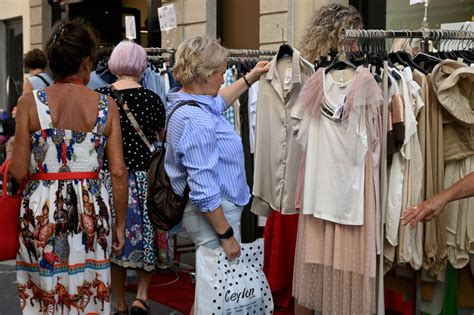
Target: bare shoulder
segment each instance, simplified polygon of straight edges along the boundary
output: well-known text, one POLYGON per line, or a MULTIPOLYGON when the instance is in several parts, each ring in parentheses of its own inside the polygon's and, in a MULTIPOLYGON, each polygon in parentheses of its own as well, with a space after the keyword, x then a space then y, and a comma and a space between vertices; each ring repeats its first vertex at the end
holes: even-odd
POLYGON ((27 92, 20 96, 18 100, 17 105, 17 109, 21 112, 29 112, 36 108, 35 99, 33 93, 34 92, 27 92))

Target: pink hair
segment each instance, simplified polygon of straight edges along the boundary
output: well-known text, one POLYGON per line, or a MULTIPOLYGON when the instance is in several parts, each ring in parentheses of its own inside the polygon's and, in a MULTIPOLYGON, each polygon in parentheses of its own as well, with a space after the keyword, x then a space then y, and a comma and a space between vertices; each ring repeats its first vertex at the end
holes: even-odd
POLYGON ((127 75, 140 77, 148 65, 147 55, 143 47, 131 41, 126 40, 119 43, 113 50, 108 63, 109 68, 111 72, 115 75, 127 75))

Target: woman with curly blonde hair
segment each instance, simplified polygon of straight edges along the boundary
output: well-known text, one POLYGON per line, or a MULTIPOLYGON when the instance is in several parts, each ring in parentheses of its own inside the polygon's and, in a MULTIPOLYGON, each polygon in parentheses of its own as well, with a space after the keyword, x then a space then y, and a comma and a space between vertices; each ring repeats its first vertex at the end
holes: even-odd
POLYGON ((323 56, 328 55, 331 48, 340 49, 343 45, 343 41, 339 36, 342 29, 359 29, 363 27, 362 17, 355 7, 338 4, 332 4, 323 7, 313 15, 300 44, 303 57, 308 60, 313 61, 323 56))

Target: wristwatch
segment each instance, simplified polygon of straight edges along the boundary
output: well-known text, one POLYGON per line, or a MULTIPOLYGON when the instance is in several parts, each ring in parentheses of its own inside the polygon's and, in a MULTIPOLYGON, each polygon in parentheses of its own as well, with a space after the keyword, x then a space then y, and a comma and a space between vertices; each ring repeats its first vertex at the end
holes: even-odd
POLYGON ((234 236, 234 231, 230 225, 229 228, 222 234, 217 233, 217 234, 220 240, 221 239, 229 239, 234 236))

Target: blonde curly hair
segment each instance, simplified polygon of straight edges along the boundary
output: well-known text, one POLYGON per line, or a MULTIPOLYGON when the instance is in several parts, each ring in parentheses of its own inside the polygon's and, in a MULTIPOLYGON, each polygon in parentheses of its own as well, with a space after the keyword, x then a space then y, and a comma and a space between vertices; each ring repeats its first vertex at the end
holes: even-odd
POLYGON ((313 61, 317 59, 321 56, 327 56, 331 48, 339 49, 343 43, 339 36, 341 29, 359 29, 363 27, 362 17, 355 7, 339 4, 333 4, 324 6, 314 14, 309 23, 300 45, 303 56, 308 60, 313 61))
POLYGON ((198 36, 184 40, 178 47, 176 53, 176 60, 173 71, 174 77, 179 84, 185 85, 199 79, 206 79, 217 71, 224 64, 226 64, 229 53, 227 49, 221 46, 217 40, 207 36, 198 36))

